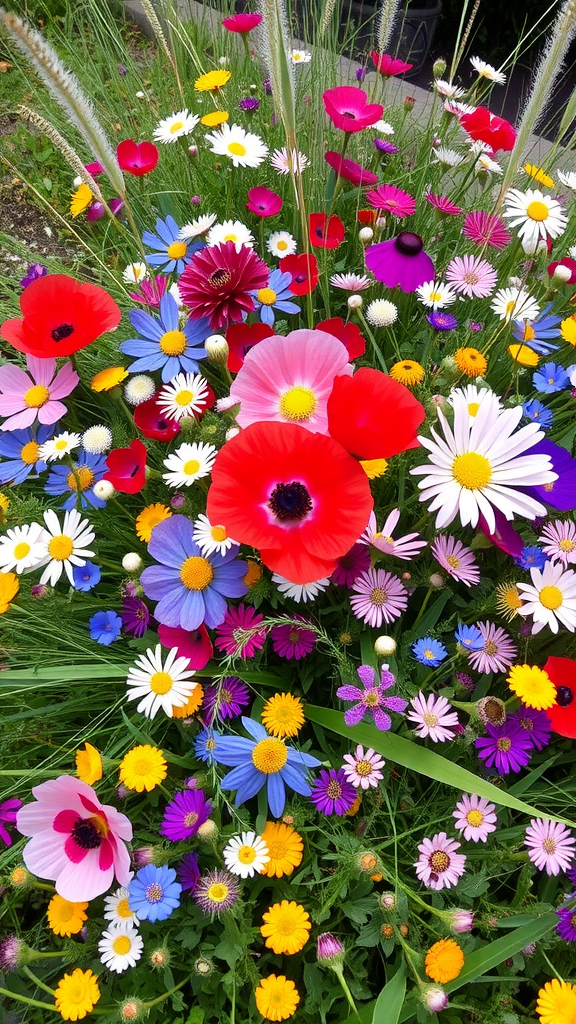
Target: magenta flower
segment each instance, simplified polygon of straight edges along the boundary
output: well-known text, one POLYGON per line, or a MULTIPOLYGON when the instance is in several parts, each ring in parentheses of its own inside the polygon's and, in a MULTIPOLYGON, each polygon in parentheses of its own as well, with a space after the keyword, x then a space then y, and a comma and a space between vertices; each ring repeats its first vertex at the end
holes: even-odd
POLYGON ((401 74, 411 69, 414 64, 407 63, 398 58, 395 58, 388 54, 380 54, 376 51, 371 51, 371 56, 376 70, 384 76, 389 77, 401 74))
POLYGON ((359 575, 369 569, 371 564, 370 552, 364 544, 357 542, 346 554, 338 559, 338 564, 331 577, 332 582, 338 585, 350 587, 354 584, 359 575))
POLYGON ((470 652, 468 660, 471 667, 480 673, 499 672, 504 672, 515 662, 517 655, 517 648, 506 631, 487 620, 485 623, 475 623, 484 638, 484 646, 479 650, 470 652))
POLYGON ((325 160, 335 172, 340 177, 348 181, 357 187, 364 187, 376 184, 378 180, 378 175, 361 166, 350 158, 344 157, 339 153, 335 151, 327 151, 325 154, 325 160))
POLYGON ((353 785, 347 781, 344 771, 340 769, 322 769, 319 777, 313 784, 310 798, 318 810, 327 815, 335 814, 343 817, 356 801, 356 791, 353 785))
POLYGON ((456 885, 465 871, 466 856, 455 852, 460 848, 461 844, 455 840, 449 839, 446 833, 442 832, 435 835, 431 839, 425 838, 418 847, 420 855, 418 861, 414 864, 417 876, 427 887, 438 891, 444 888, 450 888, 456 885))
POLYGON ((207 801, 202 790, 186 790, 176 794, 173 800, 166 806, 162 823, 159 832, 173 842, 188 840, 197 833, 199 828, 208 818, 212 809, 211 803, 207 801))
POLYGON ((381 211, 387 212, 401 219, 414 213, 416 209, 416 203, 414 198, 407 193, 390 184, 381 184, 375 189, 367 193, 366 197, 369 203, 377 209, 381 211))
POLYGON ((485 298, 492 292, 497 282, 497 273, 489 262, 476 256, 467 255, 462 257, 458 256, 452 259, 448 265, 446 272, 446 280, 457 293, 469 298, 485 298))
POLYGON ((42 424, 52 424, 66 414, 67 408, 59 399, 68 396, 77 385, 79 378, 69 361, 56 373, 56 359, 26 355, 26 362, 28 373, 14 364, 6 362, 0 368, 0 415, 8 417, 0 428, 4 431, 24 429, 35 423, 36 419, 42 424))
POLYGON ((392 722, 387 710, 403 714, 409 702, 396 696, 385 696, 386 691, 394 684, 395 680, 391 672, 386 668, 382 666, 380 683, 377 683, 375 670, 371 666, 362 665, 356 671, 364 689, 348 684, 338 688, 337 695, 341 700, 348 702, 352 701, 357 703, 346 711, 344 717, 346 725, 352 727, 359 724, 367 712, 372 714, 375 726, 382 731, 386 731, 391 728, 392 722))
POLYGON ((377 787, 383 776, 381 769, 385 763, 384 759, 370 747, 365 751, 362 745, 358 745, 354 754, 348 754, 344 755, 345 764, 341 768, 347 780, 356 788, 366 790, 371 787, 377 787))
POLYGON ((0 840, 7 846, 12 845, 12 838, 5 826, 7 824, 12 825, 16 823, 16 818, 17 812, 22 805, 22 801, 17 798, 9 798, 0 804, 0 840))
POLYGON ((367 247, 365 254, 366 265, 378 280, 390 288, 399 287, 406 293, 415 291, 418 287, 435 278, 434 265, 429 256, 424 252, 422 238, 411 232, 403 231, 395 238, 367 247))
POLYGON ((166 291, 169 278, 164 275, 158 275, 154 278, 144 279, 139 283, 141 293, 129 293, 130 297, 141 304, 155 308, 159 308, 161 299, 166 291))
POLYGON ((236 607, 229 608, 222 623, 217 629, 217 638, 214 643, 218 650, 224 651, 228 655, 236 655, 244 658, 253 657, 256 652, 264 646, 266 635, 266 629, 258 629, 259 624, 264 620, 263 615, 256 613, 252 607, 241 604, 236 607))
POLYGON ((489 834, 496 830, 497 817, 495 813, 495 805, 484 798, 479 797, 475 794, 471 795, 464 794, 457 804, 453 816, 455 820, 455 827, 458 831, 463 833, 464 838, 468 841, 479 842, 486 842, 489 834))
POLYGON ((313 649, 316 643, 316 636, 313 629, 301 627, 297 623, 308 621, 302 616, 294 615, 292 624, 285 624, 272 628, 271 635, 272 645, 275 653, 289 660, 299 660, 307 656, 313 649))
POLYGON ((475 558, 470 548, 466 547, 461 541, 452 536, 439 535, 434 541, 431 546, 432 553, 435 559, 439 564, 452 578, 470 587, 480 582, 480 572, 477 566, 475 558))
POLYGON ((425 196, 426 201, 435 208, 440 215, 458 215, 463 212, 462 208, 456 205, 446 196, 439 196, 432 193, 426 193, 425 196))
POLYGON ((369 104, 367 95, 360 87, 348 86, 340 86, 335 88, 327 90, 323 93, 323 101, 326 112, 331 119, 335 127, 349 133, 356 133, 374 124, 382 118, 384 108, 379 104, 369 104))
POLYGON ((417 724, 415 732, 419 738, 430 738, 434 742, 444 742, 454 738, 454 728, 459 726, 457 714, 447 700, 443 697, 430 694, 427 697, 420 691, 410 702, 413 709, 407 715, 407 719, 417 724))
POLYGON ((335 936, 330 933, 322 933, 317 940, 317 958, 319 962, 324 963, 338 960, 343 961, 345 951, 343 945, 335 936))
POLYGON ((357 618, 374 627, 380 627, 383 622, 389 623, 400 616, 407 606, 408 598, 407 592, 398 577, 384 570, 372 568, 365 572, 361 573, 353 584, 352 589, 355 593, 350 600, 352 611, 357 618))
POLYGON ((544 870, 549 875, 558 875, 560 871, 566 871, 570 868, 576 854, 574 847, 576 841, 568 828, 559 822, 541 819, 532 819, 526 831, 524 845, 528 847, 529 858, 539 870, 544 870))
POLYGON ((282 198, 276 193, 263 186, 255 186, 248 193, 248 202, 244 205, 253 213, 262 218, 270 217, 279 213, 282 208, 282 198))
POLYGON ((488 214, 485 210, 477 210, 466 215, 462 231, 465 236, 478 245, 486 245, 501 250, 507 246, 511 238, 502 219, 497 215, 488 214))

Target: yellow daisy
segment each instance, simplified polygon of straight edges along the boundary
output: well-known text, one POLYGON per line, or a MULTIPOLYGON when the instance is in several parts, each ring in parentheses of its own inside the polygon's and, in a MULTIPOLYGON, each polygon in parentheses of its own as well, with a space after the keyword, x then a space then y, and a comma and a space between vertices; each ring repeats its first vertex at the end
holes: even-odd
POLYGON ((258 1011, 266 1020, 275 1021, 282 1021, 292 1016, 295 1012, 300 1000, 300 996, 293 982, 284 976, 277 976, 272 974, 265 978, 261 979, 259 986, 255 989, 255 998, 258 1011))
POLYGON ((459 976, 464 965, 464 954, 460 946, 453 939, 444 939, 437 942, 429 949, 425 959, 425 968, 427 976, 439 984, 446 984, 459 976))
POLYGON ((83 912, 88 908, 88 902, 71 902, 56 894, 51 899, 47 909, 48 924, 54 934, 64 937, 69 937, 80 932, 88 916, 83 912))
POLYGON ((407 387, 411 387, 421 383, 425 375, 425 370, 419 363, 413 360, 406 359, 396 363, 390 369, 389 374, 391 378, 407 387))
POLYGON ((360 465, 364 471, 369 480, 378 478, 384 475, 388 467, 388 462, 382 458, 380 459, 366 460, 360 461, 360 465))
POLYGON ((508 352, 515 362, 522 366, 529 367, 536 367, 539 363, 539 357, 536 352, 535 352, 525 344, 511 344, 508 348, 508 352))
POLYGON ((528 163, 524 165, 524 171, 532 178, 541 184, 549 188, 555 188, 555 183, 551 177, 540 167, 528 163))
POLYGON ((227 122, 229 119, 229 112, 217 110, 209 113, 200 118, 200 123, 203 125, 209 127, 216 127, 223 123, 227 122))
POLYGON ((103 774, 102 759, 98 750, 88 742, 85 742, 85 750, 78 749, 76 753, 76 774, 81 781, 91 786, 96 782, 102 779, 103 774))
POLYGON ((457 365, 461 372, 470 377, 475 377, 483 375, 486 371, 487 367, 487 361, 480 351, 472 347, 464 347, 457 350, 454 356, 457 365))
POLYGON ((194 89, 201 92, 208 91, 213 91, 217 90, 226 84, 231 77, 231 71, 224 69, 212 71, 202 75, 194 82, 194 89))
POLYGON ((265 703, 262 713, 262 722, 268 733, 276 737, 292 737, 297 735, 305 721, 302 703, 300 699, 287 693, 277 693, 265 703))
POLYGON ((526 665, 515 665, 511 667, 507 679, 510 689, 526 706, 539 710, 545 710, 551 707, 556 703, 557 693, 555 685, 544 670, 536 666, 531 666, 526 665))
POLYGON ((302 906, 293 901, 282 900, 282 902, 274 904, 262 916, 263 922, 260 931, 265 940, 265 945, 278 955, 283 954, 292 955, 300 952, 308 940, 311 927, 310 918, 308 914, 302 906))
POLYGON ((560 329, 562 338, 570 344, 576 347, 576 316, 571 316, 561 322, 560 329))
POLYGON ((86 209, 90 206, 94 198, 93 192, 86 183, 81 183, 72 195, 70 203, 70 215, 75 218, 86 209))
POLYGON ((0 614, 7 612, 12 601, 18 593, 20 585, 16 574, 9 572, 0 572, 0 614))
POLYGON ((555 978, 548 982, 539 990, 536 1010, 541 1024, 576 1024, 576 986, 555 978))
POLYGON ((165 779, 167 772, 167 763, 161 750, 147 744, 134 747, 124 756, 119 767, 119 779, 129 789, 139 792, 150 791, 165 779))
POLYGON ((71 974, 66 974, 59 982, 55 992, 55 998, 56 1008, 64 1020, 71 1020, 75 1021, 83 1018, 91 1012, 101 995, 96 977, 91 970, 84 971, 77 967, 71 974))
POLYGON ((293 827, 282 822, 267 822, 261 836, 262 840, 266 843, 270 859, 262 870, 262 874, 271 877, 281 878, 285 875, 292 874, 293 870, 301 864, 303 855, 303 840, 293 827))
POLYGON ((197 683, 186 704, 181 707, 172 707, 172 718, 186 718, 191 716, 197 712, 201 706, 204 698, 204 691, 201 685, 197 683))
POLYGON ((91 389, 97 392, 108 391, 118 385, 128 377, 128 371, 122 366, 106 367, 95 375, 91 383, 91 389))
POLYGON ((136 519, 135 527, 138 538, 148 544, 151 538, 152 531, 159 523, 172 516, 172 511, 166 506, 160 503, 152 503, 142 510, 136 519))

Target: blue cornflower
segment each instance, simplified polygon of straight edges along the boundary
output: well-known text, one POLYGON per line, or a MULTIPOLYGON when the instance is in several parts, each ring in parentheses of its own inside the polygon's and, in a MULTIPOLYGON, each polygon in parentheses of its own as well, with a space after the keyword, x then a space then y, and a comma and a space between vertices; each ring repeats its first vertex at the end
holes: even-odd
POLYGON ((447 656, 448 652, 442 643, 430 637, 426 637, 419 640, 412 645, 412 651, 416 659, 422 664, 432 667, 437 667, 447 656))
POLYGON ((156 235, 148 231, 144 232, 142 238, 145 245, 155 250, 153 254, 146 257, 146 262, 154 267, 162 267, 165 273, 169 273, 175 270, 179 276, 196 251, 204 247, 204 243, 197 239, 187 244, 179 238, 180 228, 172 216, 168 215, 165 220, 157 219, 156 224, 156 235))
POLYGON ((67 510, 75 508, 77 504, 78 483, 80 486, 80 506, 84 509, 90 506, 97 508, 106 508, 106 501, 96 496, 93 489, 95 484, 99 482, 107 471, 106 456, 92 453, 81 452, 78 463, 74 464, 75 475, 67 464, 58 464, 52 468, 44 489, 49 495, 68 495, 60 507, 67 510))
POLYGON ((180 372, 198 373, 199 361, 206 358, 207 353, 202 343, 212 332, 207 319, 190 320, 180 329, 178 305, 171 293, 166 293, 160 298, 159 319, 142 310, 133 310, 128 314, 132 326, 142 337, 125 340, 120 346, 120 350, 125 354, 138 357, 128 368, 131 373, 161 370, 163 382, 168 382, 180 372))
POLYGON ((543 430, 547 429, 552 425, 553 419, 551 411, 539 401, 535 399, 523 403, 523 412, 525 417, 529 420, 538 424, 543 430))
POLYGON ((73 580, 75 589, 81 592, 88 592, 100 582, 101 576, 101 571, 99 567, 88 560, 84 565, 73 567, 73 580))
POLYGON ((531 546, 525 546, 518 557, 515 561, 522 569, 529 570, 533 568, 542 569, 547 561, 547 557, 544 551, 536 545, 531 546))
POLYGON ((90 637, 98 643, 102 645, 109 646, 120 635, 122 624, 121 617, 115 612, 110 610, 97 612, 90 618, 89 623, 90 637))
POLYGON ((5 433, 0 433, 0 456, 4 457, 0 465, 0 484, 12 483, 17 484, 22 482, 33 472, 37 474, 43 472, 47 467, 46 463, 38 460, 38 452, 40 445, 46 442, 58 428, 58 423, 48 425, 40 425, 35 434, 32 427, 5 433))
POLYGON ((532 375, 532 381, 535 388, 538 392, 551 394, 562 390, 570 384, 569 376, 562 366, 550 362, 545 364, 537 371, 532 375))
POLYGON ((515 328, 513 335, 515 339, 525 344, 538 353, 545 355, 558 349, 558 345, 552 344, 551 339, 560 338, 560 331, 558 326, 563 318, 556 315, 547 315, 552 306, 551 301, 544 308, 539 316, 529 325, 520 320, 515 321, 515 328))
POLYGON ((222 734, 211 728, 205 728, 194 738, 194 753, 196 758, 211 765, 214 763, 216 751, 222 734))
POLYGON ((453 315, 444 311, 435 310, 428 314, 426 318, 432 327, 437 331, 444 332, 454 330, 458 325, 458 319, 453 315))
POLYGON ((236 790, 235 802, 237 806, 253 797, 266 785, 269 809, 274 817, 280 817, 284 810, 286 798, 285 785, 304 796, 310 796, 312 791, 306 779, 307 769, 319 766, 321 762, 314 757, 285 744, 283 740, 270 736, 262 725, 243 716, 242 723, 252 739, 230 735, 220 737, 214 757, 217 763, 233 767, 220 784, 223 790, 236 790))
POLYGON ((300 313, 300 307, 295 303, 288 300, 294 295, 289 288, 293 278, 290 273, 283 273, 278 269, 274 269, 270 274, 268 286, 250 293, 254 298, 254 310, 260 310, 260 320, 271 327, 275 322, 274 309, 284 313, 300 313))
POLYGON ((469 627, 460 623, 458 629, 454 634, 456 640, 460 645, 468 650, 475 651, 483 649, 485 644, 485 638, 477 627, 473 625, 469 627))
POLYGON ((181 884, 175 881, 176 877, 176 871, 166 866, 157 866, 149 864, 138 871, 136 876, 129 884, 128 889, 129 909, 135 913, 140 920, 147 920, 151 923, 166 920, 180 904, 180 897, 182 890, 181 884))

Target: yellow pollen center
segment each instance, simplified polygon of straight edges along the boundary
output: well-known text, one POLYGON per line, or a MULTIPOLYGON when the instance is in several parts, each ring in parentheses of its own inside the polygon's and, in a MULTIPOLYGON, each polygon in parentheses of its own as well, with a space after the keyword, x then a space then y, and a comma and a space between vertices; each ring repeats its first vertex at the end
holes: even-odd
POLYGON ((222 883, 215 883, 208 888, 207 895, 208 899, 214 903, 223 903, 229 895, 229 887, 222 883))
POLYGON ((501 737, 497 742, 496 746, 500 751, 507 752, 511 749, 512 743, 511 739, 508 737, 501 737))
POLYGON ((542 846, 546 853, 550 854, 554 854, 556 851, 557 845, 555 840, 551 837, 548 837, 542 842, 542 846))
POLYGON ((364 760, 356 761, 355 769, 357 774, 362 777, 365 777, 371 774, 372 770, 372 766, 369 761, 364 760))
POLYGON ((246 845, 242 845, 238 851, 238 860, 243 864, 252 864, 256 858, 256 852, 252 846, 246 845))
POLYGON ((131 942, 128 936, 122 935, 113 940, 112 947, 115 954, 123 956, 127 954, 131 948, 131 942))
POLYGON ((545 221, 548 217, 550 211, 546 204, 540 201, 532 201, 528 206, 526 210, 527 216, 533 220, 540 222, 545 221))
POLYGON ((231 142, 228 146, 228 152, 234 155, 241 156, 246 156, 247 150, 245 146, 238 142, 231 142))
POLYGON ((492 477, 492 469, 489 461, 485 457, 474 452, 470 452, 456 457, 453 463, 452 469, 453 477, 460 486, 470 490, 481 489, 485 487, 489 484, 492 477))
POLYGON ((61 440, 56 441, 54 445, 55 450, 60 451, 65 450, 68 442, 64 439, 59 439, 61 440))
POLYGON ((287 759, 287 749, 285 745, 280 739, 270 738, 259 741, 254 748, 252 752, 252 761, 256 769, 264 774, 273 774, 278 772, 285 766, 287 759))
POLYGON ((426 649, 424 652, 424 657, 428 660, 433 660, 435 656, 433 651, 430 649, 426 649))
POLYGON ((192 392, 188 390, 182 390, 175 395, 175 401, 178 406, 185 406, 189 404, 192 400, 194 396, 192 392))
POLYGON ((276 247, 278 250, 283 251, 288 248, 288 243, 284 240, 282 239, 278 241, 277 240, 276 247))
POLYGON ((479 410, 480 404, 476 402, 472 402, 468 404, 468 411, 470 416, 475 417, 479 410))
POLYGON ((380 588, 372 588, 370 595, 370 602, 377 606, 381 606, 385 604, 387 600, 387 592, 380 588))
POLYGON ((62 561, 67 559, 73 551, 74 545, 71 538, 63 534, 53 537, 48 544, 48 550, 52 559, 62 561))
POLYGON ((277 293, 273 289, 266 287, 267 288, 262 288, 257 291, 256 299, 264 305, 272 306, 275 302, 277 298, 277 293))
POLYGON ((81 491, 85 491, 91 486, 94 481, 94 474, 88 467, 84 466, 77 469, 75 474, 71 472, 67 477, 67 485, 71 491, 77 491, 79 482, 81 491))
POLYGON ((221 543, 227 539, 227 534, 226 529, 222 526, 213 526, 210 531, 212 539, 216 542, 221 543))
POLYGON ((451 555, 446 558, 448 563, 453 569, 457 569, 459 567, 460 561, 455 555, 451 555))
POLYGON ((428 728, 435 728, 438 724, 438 717, 434 713, 430 712, 425 712, 422 717, 425 724, 428 728))
POLYGON ((191 476, 197 473, 200 468, 200 461, 192 459, 186 462, 183 467, 183 473, 186 475, 191 476))
POLYGON ((377 689, 371 689, 365 693, 364 698, 364 703, 369 707, 373 707, 378 706, 380 701, 380 697, 379 693, 377 689))
POLYGON ((279 406, 279 410, 282 416, 289 420, 297 422, 301 422, 310 418, 313 414, 317 406, 317 401, 316 397, 311 389, 301 386, 295 386, 281 396, 279 406))
POLYGON ((563 595, 560 589, 555 586, 544 586, 539 595, 540 603, 546 608, 550 610, 554 610, 560 607, 563 602, 563 595))
POLYGON ((236 243, 238 240, 238 236, 235 234, 229 234, 225 236, 224 237, 223 241, 230 241, 236 243))
POLYGON ((22 447, 20 454, 20 459, 27 465, 34 465, 38 459, 39 447, 38 443, 34 441, 30 441, 22 447))
POLYGON ((450 864, 450 857, 443 851, 436 850, 431 856, 429 861, 430 865, 435 872, 443 872, 447 870, 450 864))
POLYGON ((13 550, 13 554, 16 559, 19 560, 23 559, 27 556, 31 549, 31 546, 26 542, 22 541, 15 546, 13 550))
POLYGON ((48 388, 43 385, 35 385, 26 391, 24 395, 24 401, 29 408, 40 408, 47 402, 50 396, 48 388))
POLYGON ((164 333, 159 342, 159 347, 164 354, 171 356, 177 356, 182 354, 185 350, 187 346, 186 338, 183 332, 179 330, 175 330, 164 333))
POLYGON ((116 911, 117 916, 124 919, 128 919, 132 918, 133 914, 129 907, 129 901, 127 897, 123 897, 119 902, 117 906, 116 911))
POLYGON ((559 546, 560 550, 566 552, 570 552, 574 550, 575 546, 574 542, 568 539, 569 538, 564 538, 559 542, 559 546))
POLYGON ((170 134, 174 134, 178 131, 179 131, 184 127, 184 123, 180 121, 176 121, 170 126, 169 130, 170 134))
POLYGON ((207 588, 212 581, 214 574, 211 566, 207 559, 199 556, 190 556, 182 565, 180 572, 180 578, 185 587, 190 590, 202 591, 207 588))
POLYGON ((479 827, 483 822, 483 816, 482 811, 475 809, 469 811, 466 815, 466 820, 469 825, 473 827, 479 827))
POLYGON ((170 259, 177 260, 182 259, 185 255, 187 251, 187 247, 185 243, 180 241, 176 241, 169 245, 167 249, 167 253, 170 259))
POLYGON ((164 671, 160 671, 153 674, 150 680, 150 688, 155 694, 162 695, 167 693, 172 688, 173 680, 170 674, 164 671))
POLYGON ((430 301, 435 303, 440 301, 442 299, 442 295, 440 292, 434 291, 432 292, 431 292, 429 297, 430 301))

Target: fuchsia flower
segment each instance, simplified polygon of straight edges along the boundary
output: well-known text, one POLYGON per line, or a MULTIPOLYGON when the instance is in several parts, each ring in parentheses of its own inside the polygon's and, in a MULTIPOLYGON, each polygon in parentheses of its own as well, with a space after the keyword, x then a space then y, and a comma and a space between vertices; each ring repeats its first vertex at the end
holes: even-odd
POLYGON ((42 424, 52 424, 66 414, 66 407, 59 399, 68 396, 78 384, 79 377, 69 361, 56 373, 56 359, 26 355, 26 362, 28 373, 16 365, 6 362, 0 369, 0 415, 8 417, 0 428, 5 431, 24 429, 35 423, 36 419, 42 424))
POLYGON ((264 621, 264 617, 249 606, 241 604, 236 607, 230 607, 222 623, 217 629, 217 637, 215 644, 218 650, 223 651, 228 655, 234 655, 244 658, 253 657, 257 650, 263 648, 266 638, 266 628, 258 629, 259 624, 264 621))
POLYGON ((292 624, 283 624, 273 628, 271 632, 271 637, 273 649, 279 656, 291 660, 299 660, 307 656, 313 649, 316 643, 316 635, 313 629, 299 626, 299 622, 307 622, 303 616, 294 615, 292 624))
POLYGON ((222 25, 229 31, 242 34, 250 32, 262 22, 262 14, 256 13, 239 13, 222 20, 222 25))
POLYGON ((282 208, 282 198, 276 193, 263 186, 256 186, 248 191, 248 202, 244 205, 253 213, 262 218, 270 217, 279 213, 282 208))
POLYGON ((370 568, 371 561, 370 554, 366 546, 361 543, 357 542, 347 553, 339 558, 337 567, 331 575, 331 579, 336 585, 351 587, 354 583, 360 574, 370 568))
POLYGON ((177 627, 169 627, 163 624, 158 624, 158 636, 162 645, 167 648, 177 648, 179 657, 189 658, 189 668, 195 671, 205 668, 213 654, 213 646, 204 623, 195 630, 190 631, 177 627))
POLYGON ((397 58, 394 58, 388 54, 378 54, 377 51, 371 51, 371 56, 375 67, 378 72, 387 77, 399 75, 412 69, 413 64, 407 63, 397 58))
POLYGON ((324 106, 335 127, 349 133, 356 133, 374 124, 382 118, 384 108, 379 104, 372 104, 368 102, 368 96, 362 89, 352 86, 340 86, 324 92, 323 97, 324 106))
POLYGON ((463 212, 462 208, 453 203, 447 196, 439 196, 432 193, 426 193, 424 198, 431 205, 442 215, 458 215, 463 212))
POLYGON ((129 293, 130 297, 141 304, 150 306, 156 308, 160 307, 160 300, 166 291, 168 282, 168 276, 164 275, 157 275, 155 278, 145 279, 139 282, 140 293, 129 293))
POLYGON ((157 166, 159 154, 157 148, 153 143, 146 141, 139 143, 129 139, 121 141, 117 148, 117 159, 120 169, 138 177, 148 174, 157 166))
POLYGON ((414 213, 416 209, 416 203, 414 198, 406 192, 390 184, 381 184, 375 189, 367 193, 366 197, 369 203, 377 209, 381 211, 387 212, 401 219, 414 213))
POLYGON ((71 902, 91 901, 107 891, 116 877, 119 885, 126 886, 132 877, 129 852, 125 844, 132 840, 132 826, 128 818, 111 806, 101 804, 93 788, 69 775, 53 779, 31 789, 36 802, 25 805, 17 812, 17 828, 23 835, 32 837, 23 850, 23 859, 29 871, 38 877, 54 880, 57 893, 71 902))
POLYGON ((399 286, 405 292, 412 292, 425 283, 435 278, 434 265, 429 256, 424 252, 422 238, 411 232, 403 231, 395 238, 368 247, 365 254, 366 267, 373 273, 377 280, 392 288, 399 286))
POLYGON ((12 839, 5 825, 8 824, 12 825, 16 823, 17 812, 22 805, 22 801, 17 798, 10 798, 0 803, 0 840, 7 846, 11 846, 12 839))
POLYGON ((481 246, 487 245, 502 251, 511 240, 511 236, 507 230, 504 221, 496 214, 489 214, 483 210, 475 210, 465 216, 462 232, 467 238, 481 246))
POLYGON ((349 158, 342 157, 340 153, 333 151, 327 151, 325 154, 325 160, 335 172, 340 177, 348 181, 355 186, 363 187, 376 184, 378 180, 378 175, 364 168, 359 164, 349 158))

